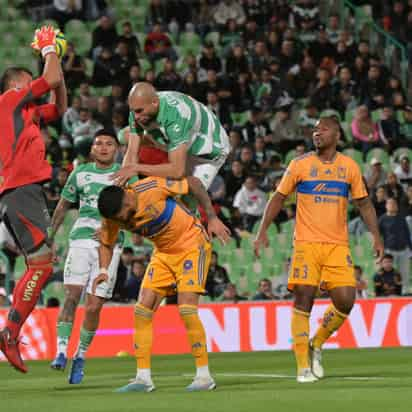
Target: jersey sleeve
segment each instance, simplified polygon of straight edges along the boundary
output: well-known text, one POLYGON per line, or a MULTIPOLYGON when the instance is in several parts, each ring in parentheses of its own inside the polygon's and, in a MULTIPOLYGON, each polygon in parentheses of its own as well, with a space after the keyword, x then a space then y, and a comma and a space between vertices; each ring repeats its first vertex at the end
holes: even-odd
POLYGON ((352 198, 354 199, 358 199, 363 198, 368 196, 368 193, 359 167, 354 161, 353 164, 350 169, 351 171, 350 177, 351 175, 351 182, 350 180, 352 198))
POLYGON ((174 196, 179 195, 184 195, 188 193, 189 191, 189 187, 187 179, 183 178, 178 180, 167 178, 157 178, 158 183, 158 187, 162 189, 165 193, 166 195, 170 195, 174 196))
POLYGON ((296 160, 292 160, 288 167, 279 184, 276 191, 285 196, 287 196, 295 191, 296 186, 299 181, 299 176, 297 168, 296 160))
POLYGON ((49 123, 54 121, 58 119, 59 117, 59 113, 56 104, 49 103, 49 104, 40 105, 38 108, 41 119, 46 123, 49 123))
POLYGON ((120 225, 110 219, 102 218, 102 223, 100 235, 100 241, 103 245, 108 246, 113 246, 117 242, 120 229, 120 225))
POLYGON ((77 183, 77 171, 75 170, 73 171, 72 171, 61 193, 61 196, 65 199, 72 203, 76 203, 78 201, 79 197, 79 193, 77 183))

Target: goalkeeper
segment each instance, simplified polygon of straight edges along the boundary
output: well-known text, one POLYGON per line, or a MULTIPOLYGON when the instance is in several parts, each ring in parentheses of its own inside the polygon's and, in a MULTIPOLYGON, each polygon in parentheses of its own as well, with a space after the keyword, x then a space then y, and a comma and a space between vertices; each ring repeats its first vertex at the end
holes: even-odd
POLYGON ((31 72, 21 67, 10 67, 4 73, 1 80, 0 109, 0 128, 2 136, 0 150, 0 210, 1 218, 25 257, 27 269, 18 282, 14 289, 12 306, 4 329, 0 331, 0 349, 12 366, 24 373, 28 371, 21 357, 18 342, 19 333, 25 321, 34 308, 43 286, 52 273, 52 252, 47 234, 50 224, 50 217, 48 213, 42 183, 51 179, 52 169, 45 157, 46 149, 40 130, 40 122, 47 123, 58 119, 67 110, 67 95, 60 62, 56 50, 56 33, 52 26, 44 27, 36 31, 32 47, 40 52, 45 63, 42 76, 33 81, 31 72), (34 100, 50 92, 50 103, 37 106, 34 100))

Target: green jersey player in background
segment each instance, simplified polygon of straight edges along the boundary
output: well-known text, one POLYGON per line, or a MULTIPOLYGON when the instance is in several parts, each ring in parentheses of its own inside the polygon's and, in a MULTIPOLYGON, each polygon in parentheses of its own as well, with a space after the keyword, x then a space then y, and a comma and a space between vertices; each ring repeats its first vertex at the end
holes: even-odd
POLYGON ((178 179, 191 175, 198 177, 207 191, 228 156, 230 149, 229 139, 226 132, 214 113, 205 106, 188 95, 172 91, 157 92, 150 83, 140 82, 134 85, 129 94, 128 102, 130 109, 129 123, 130 132, 124 166, 121 170, 114 174, 115 183, 123 186, 129 178, 138 174, 178 179), (137 163, 137 152, 141 144, 146 144, 165 149, 168 153, 169 162, 155 165, 137 163))
POLYGON ((84 291, 85 295, 85 312, 84 319, 80 333, 80 341, 75 355, 73 359, 69 377, 69 384, 77 384, 82 381, 85 355, 98 327, 100 312, 104 303, 111 298, 116 279, 121 250, 120 244, 115 248, 113 257, 108 270, 109 281, 99 286, 94 295, 91 288, 94 278, 100 274, 98 254, 99 243, 95 233, 101 228, 101 218, 97 206, 97 202, 100 191, 105 187, 112 184, 110 176, 121 167, 115 160, 119 145, 116 135, 111 131, 102 129, 96 132, 91 149, 91 155, 95 162, 80 165, 70 175, 61 194, 60 200, 52 217, 52 239, 64 219, 66 211, 75 203, 79 202, 79 215, 71 231, 69 249, 64 268, 64 279, 65 299, 58 318, 57 327, 57 356, 50 366, 55 370, 64 370, 67 362, 67 349, 72 330, 77 306, 84 291))

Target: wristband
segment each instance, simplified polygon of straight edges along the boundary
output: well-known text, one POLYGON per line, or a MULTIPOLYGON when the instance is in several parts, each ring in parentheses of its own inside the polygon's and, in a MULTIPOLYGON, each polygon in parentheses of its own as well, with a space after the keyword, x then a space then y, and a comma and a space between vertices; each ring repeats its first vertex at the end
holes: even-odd
POLYGON ((101 267, 99 270, 100 275, 101 274, 105 274, 109 275, 108 269, 106 268, 101 267))
POLYGON ((52 53, 58 54, 56 52, 56 47, 54 45, 50 45, 42 48, 41 53, 43 58, 45 58, 47 54, 52 53))

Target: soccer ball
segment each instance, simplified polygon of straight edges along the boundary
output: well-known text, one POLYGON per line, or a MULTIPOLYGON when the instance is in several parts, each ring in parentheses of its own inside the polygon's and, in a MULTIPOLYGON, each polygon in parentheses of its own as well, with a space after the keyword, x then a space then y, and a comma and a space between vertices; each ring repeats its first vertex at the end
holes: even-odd
POLYGON ((67 49, 67 41, 64 34, 59 30, 57 30, 56 37, 56 48, 57 54, 59 58, 63 58, 66 53, 67 49))
MULTIPOLYGON (((67 49, 67 41, 63 32, 62 33, 59 29, 55 29, 56 37, 56 49, 57 55, 60 59, 63 58, 66 53, 67 49)), ((40 54, 40 50, 35 50, 35 52, 38 56, 40 54)), ((36 39, 34 36, 33 42, 34 44, 36 43, 36 39)))

